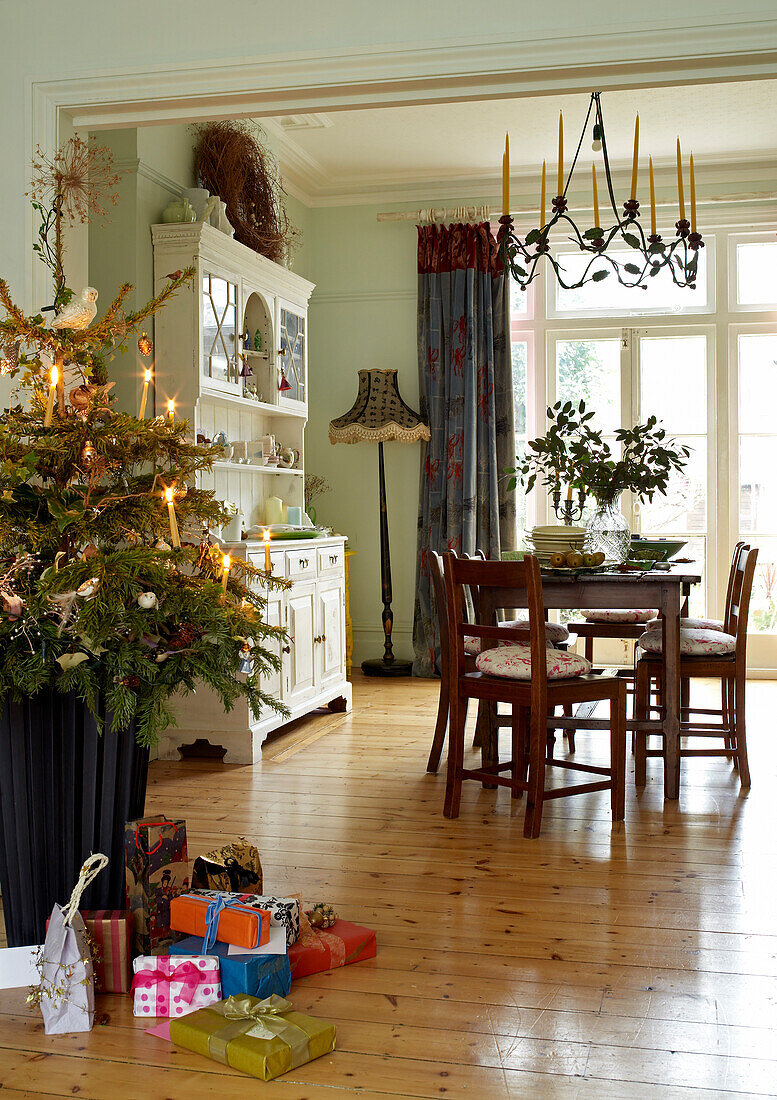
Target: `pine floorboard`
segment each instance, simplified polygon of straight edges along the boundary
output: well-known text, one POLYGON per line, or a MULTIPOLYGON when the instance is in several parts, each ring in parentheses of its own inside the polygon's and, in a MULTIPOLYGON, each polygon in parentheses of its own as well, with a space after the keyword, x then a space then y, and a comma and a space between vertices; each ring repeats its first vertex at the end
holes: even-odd
MULTIPOLYGON (((337 1022, 337 1051, 270 1083, 253 1083, 236 1072, 145 1035, 127 997, 98 997, 95 1027, 90 1034, 46 1037, 22 990, 0 991, 0 1097, 55 1096, 118 1100, 258 1095, 287 1100, 447 1097, 676 1100, 777 1095, 777 866, 774 841, 777 757, 770 751, 777 684, 762 681, 749 684, 748 715, 753 789, 745 795, 725 760, 684 760, 680 802, 664 804, 659 761, 650 761, 646 790, 635 792, 630 755, 626 823, 612 827, 605 793, 548 803, 539 840, 522 838, 523 802, 467 782, 458 821, 443 819, 444 765, 437 777, 424 773, 436 711, 437 684, 421 681, 356 680, 352 715, 315 714, 265 746, 262 763, 252 768, 200 762, 157 762, 151 765, 146 812, 186 817, 191 856, 237 834, 252 840, 262 852, 266 891, 334 902, 342 916, 377 929, 378 958, 300 980, 291 989, 295 1008, 337 1022)), ((594 761, 603 749, 602 734, 578 733, 577 758, 594 761)))

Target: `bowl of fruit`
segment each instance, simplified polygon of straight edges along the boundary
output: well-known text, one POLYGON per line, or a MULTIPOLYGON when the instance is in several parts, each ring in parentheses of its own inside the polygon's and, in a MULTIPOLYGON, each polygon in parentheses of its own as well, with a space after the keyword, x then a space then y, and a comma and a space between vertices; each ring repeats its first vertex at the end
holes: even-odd
POLYGON ((557 552, 550 554, 549 567, 554 570, 580 570, 597 569, 603 567, 605 563, 605 555, 602 551, 592 552, 586 552, 574 550, 567 553, 557 552))

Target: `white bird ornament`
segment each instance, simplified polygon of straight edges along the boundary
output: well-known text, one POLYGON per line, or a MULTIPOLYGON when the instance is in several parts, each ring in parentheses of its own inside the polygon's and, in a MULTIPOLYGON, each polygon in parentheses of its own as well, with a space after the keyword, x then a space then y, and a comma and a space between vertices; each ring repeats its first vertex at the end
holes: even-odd
POLYGON ((72 299, 51 322, 51 329, 85 330, 95 318, 97 311, 96 301, 98 296, 98 291, 91 287, 85 287, 82 291, 80 297, 72 299))

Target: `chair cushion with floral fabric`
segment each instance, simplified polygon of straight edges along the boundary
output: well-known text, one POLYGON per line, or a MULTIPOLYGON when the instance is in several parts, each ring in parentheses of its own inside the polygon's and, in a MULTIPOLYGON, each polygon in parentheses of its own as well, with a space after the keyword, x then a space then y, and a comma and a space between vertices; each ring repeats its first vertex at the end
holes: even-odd
POLYGON ((631 624, 648 623, 651 619, 655 619, 658 613, 656 609, 581 609, 581 613, 588 622, 615 624, 631 624))
MULTIPOLYGON (((724 631, 724 624, 722 620, 698 618, 690 618, 685 617, 681 618, 681 629, 724 631)), ((646 629, 649 631, 656 630, 660 630, 662 623, 661 618, 656 618, 648 623, 646 629)))
MULTIPOLYGON (((486 674, 500 677, 527 681, 531 679, 531 653, 530 646, 526 644, 502 645, 498 648, 486 650, 477 657, 475 664, 477 670, 486 674)), ((589 673, 591 669, 591 663, 578 654, 549 647, 546 651, 546 666, 548 679, 565 679, 577 677, 589 673)))
MULTIPOLYGON (((546 641, 554 645, 569 640, 569 631, 563 624, 546 622, 545 626, 546 636, 546 641)), ((482 639, 475 637, 465 637, 464 644, 465 654, 473 656, 479 654, 482 648, 482 639)), ((528 620, 524 619, 499 623, 499 627, 524 627, 528 628, 528 620)), ((514 640, 507 639, 499 642, 500 646, 516 644, 514 640)), ((492 642, 489 638, 488 643, 492 642)))
MULTIPOLYGON (((680 651, 682 656, 734 656, 736 649, 736 638, 732 635, 716 630, 680 629, 680 651)), ((662 650, 662 633, 658 630, 648 630, 639 638, 638 643, 643 651, 650 654, 660 654, 662 650)))

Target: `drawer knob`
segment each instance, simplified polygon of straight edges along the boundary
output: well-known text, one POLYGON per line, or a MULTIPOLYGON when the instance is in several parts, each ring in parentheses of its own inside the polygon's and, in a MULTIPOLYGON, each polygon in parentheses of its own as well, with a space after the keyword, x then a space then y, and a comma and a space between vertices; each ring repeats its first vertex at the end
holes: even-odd
POLYGON ((291 647, 287 645, 288 646, 284 646, 282 651, 288 655, 291 651, 291 647))
POLYGON ((337 562, 338 558, 337 554, 331 554, 330 553, 329 558, 331 564, 335 564, 337 562))

